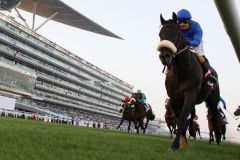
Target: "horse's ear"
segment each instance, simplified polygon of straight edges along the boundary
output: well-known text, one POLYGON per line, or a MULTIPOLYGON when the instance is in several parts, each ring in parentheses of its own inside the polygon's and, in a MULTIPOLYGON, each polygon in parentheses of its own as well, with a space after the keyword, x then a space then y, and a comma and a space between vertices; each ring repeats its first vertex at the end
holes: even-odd
POLYGON ((160 15, 160 21, 162 25, 164 25, 166 21, 165 20, 162 15, 161 13, 160 15))
POLYGON ((173 21, 176 23, 178 19, 176 14, 177 13, 173 12, 172 17, 173 21))

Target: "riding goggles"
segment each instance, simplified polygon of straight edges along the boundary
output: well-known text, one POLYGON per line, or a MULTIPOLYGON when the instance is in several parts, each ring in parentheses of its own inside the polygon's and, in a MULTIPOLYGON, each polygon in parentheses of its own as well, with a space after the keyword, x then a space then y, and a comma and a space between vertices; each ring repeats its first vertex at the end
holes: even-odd
POLYGON ((181 24, 182 23, 186 24, 189 23, 189 19, 178 19, 178 23, 181 24))

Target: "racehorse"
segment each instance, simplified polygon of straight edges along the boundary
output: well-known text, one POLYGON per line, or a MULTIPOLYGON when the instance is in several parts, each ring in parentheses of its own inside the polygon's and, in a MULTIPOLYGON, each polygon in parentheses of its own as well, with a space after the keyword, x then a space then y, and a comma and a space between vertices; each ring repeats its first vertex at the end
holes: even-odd
MULTIPOLYGON (((213 124, 211 116, 212 117, 211 111, 210 113, 208 109, 207 116, 208 121, 209 135, 209 143, 210 145, 213 141, 214 143, 214 138, 213 133, 214 131, 213 124)), ((224 141, 226 139, 226 135, 225 137, 226 131, 226 122, 224 121, 222 116, 220 114, 218 117, 218 122, 220 123, 221 129, 221 135, 224 141)))
MULTIPOLYGON (((235 116, 240 116, 240 106, 238 106, 238 107, 234 113, 235 116)), ((237 127, 239 128, 237 129, 239 132, 240 128, 240 123, 237 127)), ((236 118, 236 120, 237 120, 237 119, 236 118)))
POLYGON ((134 105, 134 115, 133 120, 134 118, 135 130, 136 128, 138 135, 139 133, 139 128, 140 126, 142 130, 143 128, 144 133, 146 128, 143 125, 143 121, 146 115, 146 109, 143 103, 139 101, 138 96, 140 96, 136 93, 133 93, 131 98, 130 103, 132 105, 134 105))
POLYGON ((133 108, 126 102, 125 102, 120 106, 122 107, 121 111, 122 113, 122 117, 120 123, 116 128, 117 129, 119 128, 124 121, 125 120, 127 120, 129 122, 128 126, 127 130, 128 128, 128 134, 130 129, 131 123, 133 120, 134 122, 134 108, 133 108))
POLYGON ((240 116, 240 106, 237 106, 239 107, 235 110, 234 115, 236 116, 240 116))
MULTIPOLYGON (((166 75, 165 84, 168 96, 169 96, 172 108, 177 118, 177 125, 178 131, 174 140, 170 148, 174 151, 178 149, 181 144, 184 149, 189 147, 186 137, 187 123, 187 118, 189 114, 195 106, 196 104, 200 104, 204 101, 206 102, 206 106, 211 110, 212 116, 213 127, 215 132, 215 136, 218 144, 220 143, 221 139, 220 128, 218 124, 217 116, 220 114, 217 109, 217 105, 220 98, 220 94, 218 82, 213 89, 209 87, 204 77, 203 69, 195 53, 192 52, 188 47, 187 42, 179 27, 177 23, 177 17, 175 13, 173 13, 172 18, 173 19, 165 20, 161 14, 160 19, 162 25, 159 34, 161 40, 158 46, 157 50, 160 52, 159 57, 163 65, 167 67, 168 71, 166 75)), ((213 74, 217 77, 217 73, 213 70, 213 74)))
POLYGON ((198 123, 194 121, 193 122, 192 126, 193 124, 193 130, 194 134, 190 134, 189 137, 194 137, 192 138, 196 139, 196 134, 197 132, 201 140, 202 138, 200 132, 200 127, 198 123))
MULTIPOLYGON (((145 114, 146 120, 146 121, 145 125, 143 129, 143 133, 145 133, 146 130, 149 122, 151 119, 151 121, 155 119, 155 115, 153 114, 152 107, 148 104, 144 104, 141 102, 144 106, 145 108, 145 105, 148 105, 148 110, 146 110, 146 116, 145 114)), ((133 93, 132 96, 134 98, 138 100, 139 100, 141 95, 138 93, 133 93)))
POLYGON ((165 119, 166 123, 169 129, 171 138, 173 137, 172 135, 173 133, 176 134, 176 126, 177 122, 175 114, 174 114, 170 105, 170 101, 168 98, 165 102, 165 110, 166 108, 165 119))

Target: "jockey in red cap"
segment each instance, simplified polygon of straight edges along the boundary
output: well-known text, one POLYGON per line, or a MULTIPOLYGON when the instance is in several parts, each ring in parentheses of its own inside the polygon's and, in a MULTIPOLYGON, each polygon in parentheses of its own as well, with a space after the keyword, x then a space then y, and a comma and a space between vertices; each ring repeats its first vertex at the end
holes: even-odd
POLYGON ((130 101, 130 97, 129 96, 125 96, 123 102, 129 102, 130 101))

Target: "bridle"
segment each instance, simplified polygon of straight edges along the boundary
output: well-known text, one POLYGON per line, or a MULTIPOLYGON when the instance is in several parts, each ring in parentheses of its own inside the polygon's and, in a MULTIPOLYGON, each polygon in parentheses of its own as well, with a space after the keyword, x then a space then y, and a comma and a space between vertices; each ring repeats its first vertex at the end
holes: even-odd
MULTIPOLYGON (((188 49, 189 49, 188 45, 187 45, 183 48, 179 50, 176 46, 172 41, 168 40, 164 39, 166 40, 161 40, 157 48, 158 51, 160 51, 160 49, 164 47, 167 48, 172 51, 173 54, 172 55, 173 59, 174 58, 181 53, 187 50, 188 49)), ((179 36, 179 38, 181 43, 183 43, 185 41, 184 37, 181 32, 179 28, 180 27, 178 27, 175 25, 170 24, 166 24, 161 27, 165 27, 172 26, 178 30, 177 33, 177 40, 179 36)))
MULTIPOLYGON (((180 54, 189 49, 189 46, 187 45, 181 49, 179 50, 173 42, 169 40, 165 39, 161 40, 157 48, 157 52, 158 50, 160 53, 161 48, 168 48, 172 53, 171 55, 172 59, 175 59, 176 56, 180 54)), ((181 32, 179 27, 174 24, 170 23, 171 24, 164 24, 161 29, 162 31, 163 27, 175 27, 173 28, 177 30, 176 35, 177 33, 177 35, 176 39, 178 40, 179 38, 180 43, 182 43, 186 40, 185 39, 182 33, 181 32)), ((163 73, 164 73, 166 68, 166 66, 165 64, 162 72, 163 73)), ((183 46, 183 45, 184 44, 180 45, 183 46)))

